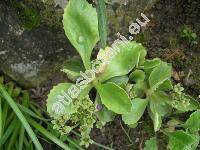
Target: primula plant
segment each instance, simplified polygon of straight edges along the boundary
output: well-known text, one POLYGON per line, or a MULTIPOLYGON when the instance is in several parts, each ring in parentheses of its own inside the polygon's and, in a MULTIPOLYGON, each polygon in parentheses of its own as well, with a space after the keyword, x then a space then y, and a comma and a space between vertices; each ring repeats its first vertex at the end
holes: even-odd
POLYGON ((63 134, 68 134, 75 128, 79 127, 79 130, 81 134, 81 141, 80 145, 84 145, 87 147, 93 142, 90 138, 91 129, 96 125, 96 127, 101 128, 108 122, 112 121, 116 115, 121 115, 123 122, 131 127, 136 127, 138 122, 146 110, 151 118, 153 122, 155 132, 159 131, 162 125, 162 121, 164 117, 168 116, 172 113, 182 113, 199 109, 199 103, 195 100, 183 92, 184 89, 178 84, 173 86, 171 79, 172 70, 172 66, 158 58, 152 59, 151 60, 145 59, 147 52, 145 48, 139 43, 132 41, 119 41, 115 44, 115 48, 107 47, 100 50, 97 55, 97 59, 91 60, 91 55, 92 51, 99 40, 98 19, 96 9, 85 0, 70 0, 64 12, 63 21, 64 29, 67 37, 80 55, 82 60, 74 58, 70 59, 63 69, 63 70, 74 83, 60 83, 51 90, 47 100, 47 110, 53 119, 54 128, 58 130, 63 134), (84 79, 83 72, 90 73, 88 81, 88 77, 84 79))

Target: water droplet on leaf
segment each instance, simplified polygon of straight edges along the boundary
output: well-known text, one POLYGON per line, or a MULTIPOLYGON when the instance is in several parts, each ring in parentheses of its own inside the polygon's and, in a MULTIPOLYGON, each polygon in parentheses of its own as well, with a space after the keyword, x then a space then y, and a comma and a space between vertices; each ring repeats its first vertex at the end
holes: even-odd
POLYGON ((79 43, 83 43, 84 41, 84 37, 83 36, 79 36, 78 39, 78 40, 79 43))

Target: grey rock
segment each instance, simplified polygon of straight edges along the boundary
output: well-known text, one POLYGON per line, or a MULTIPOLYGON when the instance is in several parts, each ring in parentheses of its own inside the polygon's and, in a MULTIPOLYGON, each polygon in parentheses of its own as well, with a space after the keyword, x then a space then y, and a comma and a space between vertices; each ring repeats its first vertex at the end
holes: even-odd
POLYGON ((63 31, 62 30, 58 31, 50 30, 52 29, 42 25, 38 27, 31 30, 27 30, 23 28, 17 15, 15 10, 11 7, 6 6, 6 3, 0 1, 0 68, 5 74, 9 76, 23 86, 28 87, 33 87, 38 86, 50 78, 56 73, 60 72, 60 68, 62 68, 63 62, 69 57, 73 55, 72 50, 73 49, 70 45, 63 31))
POLYGON ((141 17, 141 13, 147 14, 146 12, 153 7, 158 0, 109 0, 113 3, 107 6, 107 13, 109 25, 110 33, 111 36, 116 35, 118 31, 119 32, 125 35, 129 34, 128 32, 130 24, 134 22, 135 22, 136 18, 140 18, 141 17), (113 2, 114 3, 116 4, 114 6, 113 2), (116 5, 117 3, 119 5, 116 5), (115 7, 116 6, 116 9, 115 7))

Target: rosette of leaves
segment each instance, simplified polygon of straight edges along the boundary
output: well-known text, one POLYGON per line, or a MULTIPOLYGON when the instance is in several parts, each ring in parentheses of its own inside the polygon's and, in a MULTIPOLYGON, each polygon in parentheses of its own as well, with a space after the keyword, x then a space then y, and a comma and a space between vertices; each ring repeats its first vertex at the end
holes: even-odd
MULTIPOLYGON (((80 112, 80 111, 74 108, 79 107, 84 110, 83 105, 79 105, 74 101, 79 101, 87 97, 90 91, 93 87, 97 89, 96 101, 92 102, 97 106, 95 110, 89 115, 89 119, 95 122, 92 118, 94 114, 99 120, 97 126, 101 126, 105 122, 111 121, 114 117, 115 114, 128 114, 131 110, 131 100, 126 91, 115 82, 113 81, 115 77, 127 75, 132 69, 139 65, 143 63, 146 52, 145 48, 142 45, 135 42, 129 42, 125 44, 123 42, 119 42, 117 45, 120 50, 116 55, 114 55, 109 64, 104 64, 106 63, 102 61, 96 68, 92 62, 100 61, 98 59, 91 61, 90 59, 92 50, 96 44, 99 39, 98 26, 98 22, 96 10, 85 0, 70 0, 70 1, 65 9, 63 17, 63 23, 65 32, 68 38, 81 56, 83 64, 78 59, 74 59, 68 60, 68 63, 64 66, 63 71, 74 81, 77 83, 61 83, 53 88, 48 96, 47 103, 47 109, 51 117, 55 118, 55 127, 62 131, 64 126, 66 126, 68 121, 74 123, 72 127, 78 125, 82 128, 85 123, 81 120, 87 119, 88 116, 84 113, 80 116, 73 115, 80 112), (60 97, 63 97, 64 93, 68 93, 67 91, 71 86, 75 86, 81 90, 77 97, 73 98, 71 102, 67 105, 61 104, 58 108, 63 111, 56 112, 55 109, 52 109, 55 103, 59 101, 60 97), (80 71, 93 70, 91 69, 96 69, 95 78, 87 84, 83 86, 78 87, 77 85, 83 85, 83 82, 80 82, 80 78, 81 76, 80 71), (63 116, 67 116, 64 122, 63 120, 63 116), (61 124, 56 122, 60 120, 61 116, 61 124), (78 118, 77 122, 74 121, 74 118, 78 118), (102 109, 98 108, 102 106, 102 109), (78 77, 79 81, 76 80, 78 77)), ((98 57, 105 55, 108 49, 99 51, 98 57)), ((70 129, 68 127, 66 134, 70 129)), ((110 55, 106 57, 112 57, 110 55)), ((105 56, 103 60, 106 60, 105 56)), ((86 100, 91 101, 88 99, 84 99, 86 100)))
POLYGON ((175 109, 177 113, 191 111, 195 110, 199 108, 199 103, 195 100, 183 92, 184 88, 180 86, 180 84, 173 86, 171 80, 170 81, 171 76, 172 68, 170 64, 164 62, 157 58, 151 60, 145 60, 144 64, 141 65, 129 75, 129 79, 130 83, 127 85, 126 89, 132 99, 132 108, 129 114, 122 115, 122 119, 123 119, 125 123, 131 126, 135 125, 141 117, 147 108, 149 115, 153 121, 154 126, 154 130, 157 131, 160 129, 162 123, 162 119, 170 114, 175 109))
MULTIPOLYGON (((145 60, 146 50, 140 43, 119 41, 109 47, 102 49, 98 52, 97 59, 91 61, 91 53, 99 39, 98 24, 98 20, 96 10, 85 0, 70 0, 64 11, 63 22, 65 33, 72 44, 80 55, 82 60, 73 58, 68 60, 63 70, 74 83, 61 83, 54 87, 48 96, 47 103, 47 109, 50 115, 55 119, 54 123, 56 128, 65 134, 75 127, 80 126, 82 138, 81 144, 87 145, 91 142, 89 138, 89 134, 94 123, 97 122, 97 126, 99 127, 108 122, 113 120, 116 114, 120 114, 126 124, 131 125, 136 124, 143 114, 145 109, 148 108, 150 116, 153 119, 155 131, 156 131, 160 128, 162 118, 174 107, 172 98, 168 95, 173 88, 170 81, 171 75, 171 66, 159 59, 149 60, 145 60), (59 105, 59 111, 52 109, 55 103, 59 101, 62 96, 67 101, 67 105, 59 105), (68 93, 72 86, 75 94, 70 95, 71 99, 72 100, 66 99, 65 93, 68 93), (91 89, 96 89, 95 96, 91 97, 96 100, 90 100, 89 95, 91 89), (84 70, 86 74, 91 71, 95 74, 86 77, 83 74, 84 70), (90 105, 80 105, 79 101, 83 100, 90 105), (95 110, 89 111, 89 106, 95 106, 95 110), (62 121, 59 123, 60 117, 62 121), (63 120, 63 115, 65 119, 63 120)), ((186 110, 195 110, 198 106, 189 102, 190 107, 186 110)))

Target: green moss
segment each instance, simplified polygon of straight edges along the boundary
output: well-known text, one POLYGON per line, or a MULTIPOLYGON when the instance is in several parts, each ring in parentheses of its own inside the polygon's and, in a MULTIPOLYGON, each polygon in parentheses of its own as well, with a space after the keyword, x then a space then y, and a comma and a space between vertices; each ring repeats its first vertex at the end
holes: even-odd
POLYGON ((16 9, 18 13, 18 15, 21 21, 23 26, 25 27, 23 28, 30 30, 34 28, 39 26, 41 18, 40 20, 40 16, 38 10, 36 8, 28 7, 22 3, 14 1, 13 1, 11 2, 13 7, 16 8, 16 9))
POLYGON ((40 17, 38 12, 36 12, 38 11, 32 8, 25 8, 21 10, 19 14, 20 18, 23 22, 23 24, 25 28, 30 30, 34 28, 39 26, 40 22, 40 17))

